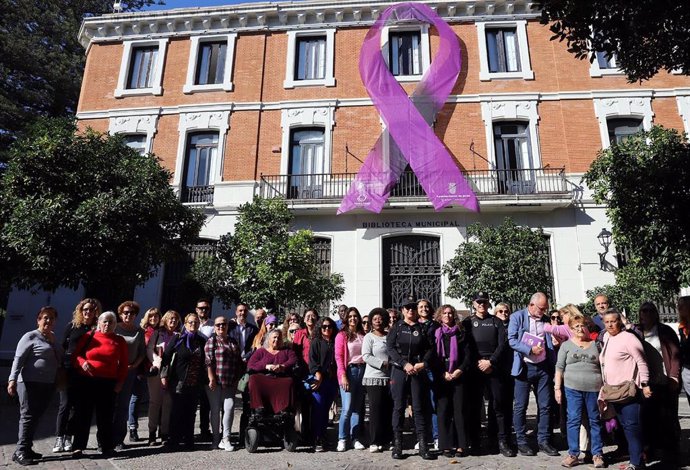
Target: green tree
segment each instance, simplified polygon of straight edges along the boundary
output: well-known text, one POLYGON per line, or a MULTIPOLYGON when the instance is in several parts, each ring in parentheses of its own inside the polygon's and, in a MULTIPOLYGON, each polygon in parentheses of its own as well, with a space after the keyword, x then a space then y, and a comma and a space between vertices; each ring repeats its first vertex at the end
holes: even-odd
POLYGON ((632 255, 632 264, 616 272, 616 282, 623 288, 635 291, 632 295, 643 293, 649 298, 657 300, 670 298, 683 286, 690 284, 690 183, 690 144, 675 130, 656 126, 648 132, 641 132, 623 142, 601 151, 583 178, 591 190, 597 203, 606 205, 606 213, 612 224, 613 237, 617 245, 626 247, 632 255))
POLYGON ((312 231, 307 230, 291 231, 292 214, 283 199, 265 199, 257 197, 252 201, 241 206, 234 233, 223 236, 218 243, 216 256, 199 258, 193 267, 192 275, 204 288, 227 304, 241 300, 252 305, 260 305, 272 308, 305 305, 318 305, 325 301, 339 300, 344 292, 342 275, 338 274, 323 275, 319 270, 312 247, 313 239, 312 231))
POLYGON ((79 133, 73 120, 65 118, 45 118, 38 121, 11 148, 9 165, 0 182, 0 280, 24 287, 38 285, 49 290, 62 286, 75 287, 82 283, 87 286, 132 286, 142 283, 151 276, 157 267, 197 238, 204 221, 204 214, 182 205, 170 185, 171 173, 162 167, 154 155, 142 156, 124 144, 119 137, 100 134, 90 130, 79 133))
MULTIPOLYGON (((39 116, 65 116, 75 112, 80 90, 85 60, 84 50, 77 38, 83 17, 112 13, 113 0, 0 0, 0 91, 0 161, 4 161, 9 146, 16 138, 18 133, 39 116)), ((159 2, 155 0, 122 1, 123 11, 132 11, 159 2)))
POLYGON ((475 292, 488 291, 495 302, 502 301, 516 307, 526 305, 533 293, 538 291, 549 292, 553 281, 545 267, 551 262, 548 258, 548 241, 541 228, 533 229, 516 225, 510 218, 506 218, 500 226, 488 226, 476 223, 467 228, 467 241, 458 247, 454 256, 444 267, 444 273, 449 276, 450 282, 446 294, 462 300, 469 305, 475 292))
POLYGON ((596 287, 586 292, 587 302, 581 306, 583 312, 591 315, 595 314, 594 299, 598 294, 605 294, 609 299, 610 306, 615 307, 626 312, 629 319, 634 322, 638 320, 638 308, 644 302, 650 300, 657 302, 670 300, 668 293, 661 290, 656 280, 656 274, 650 267, 641 265, 638 260, 633 258, 627 265, 615 271, 615 284, 596 287))
POLYGON ((551 38, 567 41, 568 51, 580 59, 589 58, 591 53, 598 51, 616 55, 617 64, 625 73, 630 82, 650 79, 662 69, 669 71, 676 70, 690 71, 690 2, 682 0, 539 0, 536 7, 542 9, 542 21, 555 35, 551 38))

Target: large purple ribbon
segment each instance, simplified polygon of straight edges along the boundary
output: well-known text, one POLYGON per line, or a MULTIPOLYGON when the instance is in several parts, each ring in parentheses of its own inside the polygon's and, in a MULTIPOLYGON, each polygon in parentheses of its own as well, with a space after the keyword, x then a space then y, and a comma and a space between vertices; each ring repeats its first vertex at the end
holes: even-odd
POLYGON ((430 125, 444 104, 458 78, 461 65, 460 49, 457 37, 448 25, 432 10, 424 4, 412 3, 403 3, 388 7, 368 32, 361 49, 359 65, 360 74, 366 89, 386 125, 386 129, 379 137, 345 196, 338 210, 338 215, 357 208, 379 213, 387 201, 391 190, 398 181, 408 161, 436 211, 452 204, 459 204, 473 211, 480 211, 477 198, 443 143, 438 139, 430 125), (384 26, 407 22, 423 22, 434 25, 439 35, 440 45, 437 55, 410 97, 391 73, 381 52, 381 33, 384 26))

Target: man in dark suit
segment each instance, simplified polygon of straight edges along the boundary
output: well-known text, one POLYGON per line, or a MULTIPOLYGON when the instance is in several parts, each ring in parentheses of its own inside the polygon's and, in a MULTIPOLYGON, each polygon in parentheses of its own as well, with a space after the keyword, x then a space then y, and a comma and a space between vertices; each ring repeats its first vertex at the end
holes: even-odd
POLYGON ((549 422, 551 397, 556 356, 551 335, 544 330, 544 325, 548 320, 544 315, 548 310, 548 298, 544 293, 536 292, 531 298, 527 308, 511 314, 508 330, 508 342, 513 351, 513 359, 511 375, 515 377, 513 421, 519 451, 521 455, 534 456, 535 452, 528 444, 526 433, 526 415, 530 391, 533 386, 537 397, 538 413, 538 427, 537 438, 539 450, 551 456, 559 456, 558 452, 549 442, 550 427, 549 422))
POLYGON ((246 303, 239 303, 236 308, 234 322, 231 323, 231 328, 229 332, 229 337, 235 340, 239 346, 242 353, 242 358, 245 364, 251 354, 252 343, 258 331, 258 327, 246 321, 247 319, 249 309, 246 303))

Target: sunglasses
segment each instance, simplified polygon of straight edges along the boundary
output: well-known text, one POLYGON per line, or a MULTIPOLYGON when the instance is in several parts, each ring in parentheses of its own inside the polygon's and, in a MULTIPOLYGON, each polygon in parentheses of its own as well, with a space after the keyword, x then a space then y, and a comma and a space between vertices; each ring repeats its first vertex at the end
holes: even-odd
POLYGON ((334 327, 331 325, 322 325, 321 328, 323 330, 331 329, 334 327))
POLYGON ((227 327, 227 323, 217 323, 219 324, 215 324, 214 326, 220 328, 222 327, 223 328, 227 327))
POLYGON ((509 311, 507 310, 496 310, 495 313, 509 313, 509 311))
POLYGON ((298 330, 299 329, 291 329, 287 331, 289 332, 287 333, 291 334, 295 334, 298 330))
POLYGON ((553 320, 557 320, 561 318, 557 315, 554 315, 550 317, 553 320))
POLYGON ((128 311, 126 310, 122 312, 122 315, 134 315, 137 314, 133 311, 128 311))
POLYGON ((368 320, 364 320, 363 319, 362 324, 367 324, 370 322, 368 320))
POLYGON ((196 307, 196 309, 205 311, 209 310, 209 307, 196 307))

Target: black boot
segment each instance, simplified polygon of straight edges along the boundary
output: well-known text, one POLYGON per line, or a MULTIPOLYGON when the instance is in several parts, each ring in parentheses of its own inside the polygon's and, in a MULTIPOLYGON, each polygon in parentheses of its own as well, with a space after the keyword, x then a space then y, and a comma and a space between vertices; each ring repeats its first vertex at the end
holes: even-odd
POLYGON ((429 451, 428 445, 426 441, 425 435, 423 433, 418 435, 419 445, 419 454, 422 459, 427 460, 435 460, 436 456, 431 454, 429 451))
POLYGON ((392 459, 403 459, 402 442, 403 438, 402 437, 402 432, 395 432, 394 435, 392 455, 392 459))

